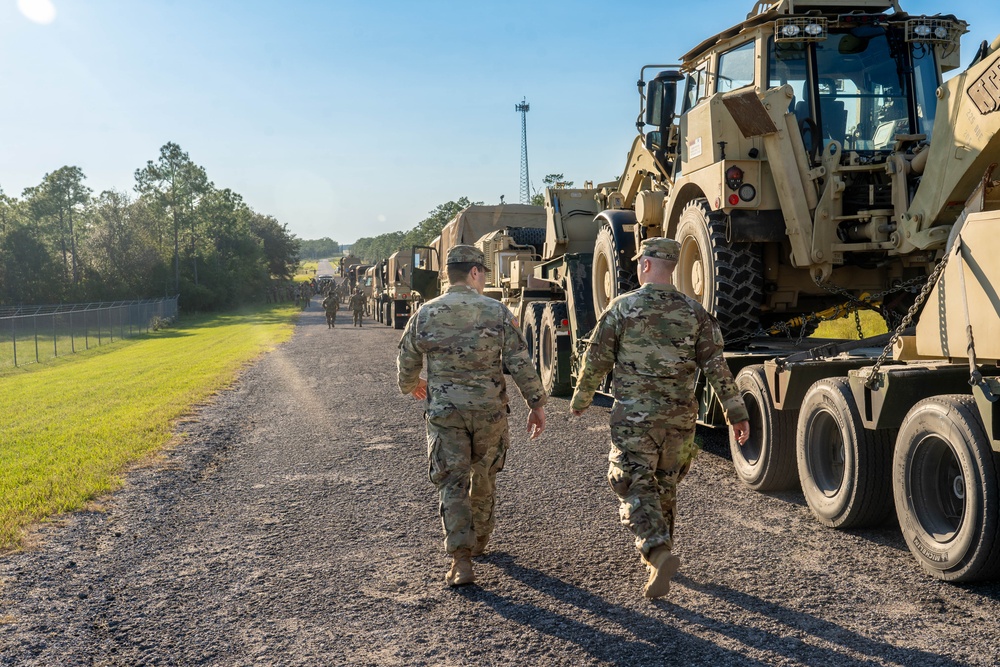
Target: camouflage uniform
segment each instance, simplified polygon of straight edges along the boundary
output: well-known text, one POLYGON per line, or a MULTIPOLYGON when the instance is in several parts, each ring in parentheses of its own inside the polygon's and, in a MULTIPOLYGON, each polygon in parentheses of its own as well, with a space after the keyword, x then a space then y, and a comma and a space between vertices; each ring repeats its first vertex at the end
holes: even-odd
POLYGON ((617 297, 602 314, 590 337, 570 409, 587 409, 601 380, 612 368, 615 401, 610 420, 612 442, 608 480, 613 491, 620 499, 620 521, 634 533, 636 546, 644 556, 661 544, 671 549, 677 487, 695 453, 694 434, 698 404, 693 395, 699 368, 717 391, 730 424, 747 419, 747 412, 723 355, 723 340, 717 322, 703 307, 668 284, 646 284, 634 291, 617 297))
POLYGON ((322 300, 322 305, 325 311, 328 328, 334 328, 335 326, 336 314, 339 309, 339 299, 332 291, 322 300))
POLYGON ((505 364, 530 408, 544 406, 547 397, 529 358, 525 340, 507 307, 466 285, 453 285, 441 296, 424 304, 409 320, 399 344, 398 383, 404 395, 414 391, 426 355, 428 392, 426 420, 430 480, 439 490, 439 507, 445 534, 445 548, 450 554, 464 548, 473 549, 479 540, 488 539, 494 527, 495 475, 503 468, 509 441, 506 387, 501 364, 505 364))
POLYGON ((365 304, 365 298, 363 294, 358 291, 351 296, 348 306, 353 310, 353 325, 360 327, 363 325, 363 319, 365 304))

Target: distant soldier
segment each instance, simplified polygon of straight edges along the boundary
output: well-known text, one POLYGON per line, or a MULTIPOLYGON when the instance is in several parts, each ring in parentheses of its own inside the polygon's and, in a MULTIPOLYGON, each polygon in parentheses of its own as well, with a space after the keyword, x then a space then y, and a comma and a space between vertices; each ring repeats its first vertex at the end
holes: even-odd
POLYGON ((331 329, 335 327, 336 314, 339 308, 339 300, 336 294, 331 290, 322 301, 322 305, 324 309, 328 326, 331 329))
POLYGON ((670 580, 679 567, 679 558, 672 553, 676 487, 695 455, 694 435, 697 406, 693 391, 700 372, 716 391, 737 442, 743 445, 749 434, 747 411, 723 355, 723 340, 717 321, 696 301, 680 293, 671 282, 681 246, 671 238, 644 239, 637 254, 640 288, 615 298, 602 313, 590 336, 570 410, 578 416, 591 405, 595 391, 606 374, 613 369, 615 403, 611 413, 611 445, 608 482, 620 501, 619 520, 635 534, 635 545, 651 571, 643 595, 653 599, 668 594, 670 580))
POLYGON ((364 294, 358 288, 351 297, 349 301, 349 307, 353 312, 353 322, 354 326, 361 327, 363 322, 366 300, 364 294))
POLYGON ((312 294, 311 286, 308 282, 304 282, 300 284, 302 304, 301 304, 303 309, 307 309, 309 307, 312 294))
POLYGON ((445 294, 424 304, 409 320, 399 344, 397 364, 399 390, 427 402, 426 421, 430 478, 439 491, 439 508, 445 535, 445 548, 453 560, 445 581, 452 587, 474 582, 471 558, 483 554, 494 528, 495 476, 503 468, 509 439, 507 397, 503 368, 505 364, 530 409, 526 426, 532 439, 544 431, 546 394, 528 355, 525 339, 506 305, 483 295, 486 271, 483 253, 473 246, 457 244, 447 254, 448 289, 445 294), (419 376, 426 358, 427 380, 419 376))

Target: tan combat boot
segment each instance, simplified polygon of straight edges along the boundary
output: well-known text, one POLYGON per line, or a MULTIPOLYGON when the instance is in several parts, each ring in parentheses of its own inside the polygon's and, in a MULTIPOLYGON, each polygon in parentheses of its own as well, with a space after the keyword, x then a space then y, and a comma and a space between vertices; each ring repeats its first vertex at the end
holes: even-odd
POLYGON ((470 550, 466 548, 456 550, 453 554, 453 562, 446 576, 446 581, 449 586, 459 586, 473 583, 475 580, 471 559, 471 555, 470 550))
POLYGON ((667 546, 663 545, 653 548, 644 559, 649 565, 650 575, 643 591, 644 596, 648 598, 657 598, 665 596, 669 593, 671 579, 678 570, 680 563, 679 557, 672 554, 667 546))
POLYGON ((489 535, 477 537, 476 544, 471 551, 471 556, 474 557, 482 556, 486 549, 488 543, 490 539, 489 535))

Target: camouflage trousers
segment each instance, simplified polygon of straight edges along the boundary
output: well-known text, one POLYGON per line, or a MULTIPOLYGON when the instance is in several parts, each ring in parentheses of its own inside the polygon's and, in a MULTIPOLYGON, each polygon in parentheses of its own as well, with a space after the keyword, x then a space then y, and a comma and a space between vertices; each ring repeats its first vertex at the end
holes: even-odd
POLYGON ((474 548, 478 537, 488 537, 494 529, 495 484, 496 475, 503 467, 509 440, 506 410, 496 411, 452 410, 440 415, 428 416, 426 425, 428 442, 429 478, 439 491, 439 508, 445 535, 445 548, 449 554, 461 548, 474 548))
POLYGON ((673 540, 677 485, 690 469, 690 459, 682 461, 680 452, 689 450, 684 444, 693 440, 693 430, 689 428, 679 429, 645 425, 611 424, 612 445, 609 457, 608 482, 620 501, 619 513, 621 522, 635 535, 635 547, 645 556, 656 546, 665 545, 672 550, 673 540))
POLYGON ((326 320, 330 328, 335 327, 335 324, 337 311, 333 310, 327 310, 325 314, 326 314, 326 320))
POLYGON ((363 317, 364 313, 363 310, 353 310, 353 324, 359 326, 359 327, 363 325, 363 317))

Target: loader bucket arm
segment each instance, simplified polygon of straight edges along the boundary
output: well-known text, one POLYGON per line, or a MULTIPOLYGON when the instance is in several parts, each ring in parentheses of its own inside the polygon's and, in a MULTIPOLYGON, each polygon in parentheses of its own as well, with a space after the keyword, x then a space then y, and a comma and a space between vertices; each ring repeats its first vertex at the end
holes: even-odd
POLYGON ((955 222, 967 199, 979 183, 991 163, 1000 161, 1000 50, 995 48, 964 72, 944 83, 939 89, 935 123, 922 179, 906 213, 901 218, 897 241, 901 253, 944 246, 950 224, 955 222))

